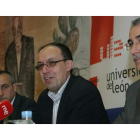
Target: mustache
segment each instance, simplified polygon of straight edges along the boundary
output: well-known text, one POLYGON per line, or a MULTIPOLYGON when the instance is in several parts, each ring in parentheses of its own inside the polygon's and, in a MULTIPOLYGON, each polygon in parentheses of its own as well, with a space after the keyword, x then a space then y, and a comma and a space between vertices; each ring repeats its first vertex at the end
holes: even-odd
POLYGON ((133 61, 136 61, 137 58, 140 58, 140 54, 136 54, 134 55, 133 56, 133 61))
POLYGON ((46 73, 45 74, 44 72, 43 77, 54 77, 54 74, 46 73))

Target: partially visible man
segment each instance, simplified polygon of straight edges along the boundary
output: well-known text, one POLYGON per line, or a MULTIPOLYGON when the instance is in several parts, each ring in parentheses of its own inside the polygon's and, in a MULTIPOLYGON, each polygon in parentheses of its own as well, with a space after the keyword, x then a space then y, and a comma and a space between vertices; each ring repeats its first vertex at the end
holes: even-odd
MULTIPOLYGON (((139 80, 135 82, 130 86, 129 87, 126 93, 126 100, 124 108, 120 115, 118 116, 114 122, 114 123, 119 124, 135 124, 140 123, 140 80, 139 80)), ((140 18, 136 19, 137 20, 132 21, 132 25, 129 34, 129 39, 127 44, 126 45, 127 49, 130 50, 137 69, 138 70, 140 71, 140 18)))
POLYGON ((86 80, 80 76, 75 76, 72 74, 73 60, 72 55, 68 47, 62 44, 58 43, 51 43, 44 46, 39 49, 38 60, 39 58, 38 63, 36 67, 35 67, 40 73, 42 79, 47 88, 43 91, 39 97, 37 104, 37 107, 36 118, 35 122, 41 124, 52 124, 50 123, 57 124, 104 124, 109 123, 109 120, 106 112, 99 92, 95 85, 91 82, 86 80))
POLYGON ((15 16, 14 18, 13 16, 12 24, 13 42, 11 43, 7 49, 5 57, 5 70, 11 73, 14 77, 17 83, 17 90, 20 95, 26 96, 31 98, 34 99, 34 40, 33 38, 28 36, 22 35, 23 19, 23 17, 15 16))
MULTIPOLYGON (((17 93, 16 92, 17 86, 14 79, 13 75, 11 73, 4 71, 0 71, 0 102, 6 100, 10 101, 13 106, 14 110, 10 116, 9 115, 9 120, 12 120, 21 119, 21 112, 24 111, 30 111, 28 110, 32 111, 33 115, 33 119, 35 114, 36 108, 36 102, 32 99, 28 98, 24 96, 22 96, 17 93)), ((0 123, 3 123, 2 120, 0 123)))

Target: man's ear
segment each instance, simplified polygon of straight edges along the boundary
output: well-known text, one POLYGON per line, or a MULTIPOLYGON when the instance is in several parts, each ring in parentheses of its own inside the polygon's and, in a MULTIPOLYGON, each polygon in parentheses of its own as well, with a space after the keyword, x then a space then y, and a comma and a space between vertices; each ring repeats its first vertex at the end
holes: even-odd
POLYGON ((15 82, 13 85, 14 92, 18 91, 17 90, 17 84, 15 82))
POLYGON ((70 71, 73 67, 73 61, 72 60, 68 60, 66 61, 67 67, 67 71, 70 71))

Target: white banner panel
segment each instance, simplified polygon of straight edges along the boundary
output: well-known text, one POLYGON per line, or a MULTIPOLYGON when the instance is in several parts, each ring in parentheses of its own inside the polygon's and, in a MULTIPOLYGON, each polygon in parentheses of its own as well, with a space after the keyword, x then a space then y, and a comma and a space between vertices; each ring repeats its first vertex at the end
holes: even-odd
POLYGON ((125 44, 127 41, 129 37, 129 32, 131 25, 132 20, 136 19, 138 17, 128 17, 130 16, 124 17, 125 16, 121 17, 92 17, 91 41, 91 55, 90 76, 90 80, 94 82, 97 86, 100 92, 106 109, 114 108, 123 107, 125 103, 125 94, 128 87, 130 85, 135 81, 139 79, 140 75, 140 73, 136 70, 135 65, 132 59, 132 56, 130 52, 125 50, 125 44), (94 24, 97 20, 98 24, 94 24))

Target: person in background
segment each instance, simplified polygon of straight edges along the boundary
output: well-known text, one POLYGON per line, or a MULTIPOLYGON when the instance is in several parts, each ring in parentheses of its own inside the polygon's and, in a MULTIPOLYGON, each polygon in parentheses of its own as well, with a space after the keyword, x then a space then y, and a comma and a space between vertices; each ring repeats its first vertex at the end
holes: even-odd
MULTIPOLYGON (((32 99, 20 95, 16 92, 17 86, 15 82, 14 78, 12 74, 6 71, 0 71, 0 102, 1 102, 5 100, 6 100, 10 101, 13 106, 14 110, 10 115, 8 118, 10 120, 14 120, 21 119, 21 112, 24 111, 30 111, 28 110, 32 111, 33 115, 33 117, 34 117, 36 109, 36 102, 32 99)), ((3 121, 0 121, 0 123, 3 123, 3 121)))
MULTIPOLYGON (((119 115, 114 122, 114 124, 135 124, 140 123, 140 80, 139 80, 130 85, 126 93, 126 98, 125 105, 123 110, 119 115)), ((130 27, 129 37, 128 41, 126 45, 127 50, 131 50, 130 51, 133 57, 134 62, 136 66, 136 69, 140 71, 140 18, 137 19, 133 21, 132 22, 131 29, 130 27)))
POLYGON ((5 56, 5 70, 9 72, 14 76, 17 86, 17 91, 20 95, 28 97, 34 99, 34 81, 35 83, 34 76, 34 38, 29 36, 24 35, 22 34, 23 28, 23 17, 19 16, 16 16, 12 17, 12 26, 13 40, 8 47, 5 56))
POLYGON ((86 80, 80 76, 74 76, 72 73, 73 64, 73 60, 72 55, 68 47, 62 44, 53 42, 55 43, 50 43, 40 48, 38 54, 38 62, 35 68, 40 72, 40 75, 43 81, 47 88, 40 95, 37 102, 37 108, 35 120, 35 123, 42 124, 97 124, 108 124, 109 120, 101 98, 101 96, 98 90, 95 85, 91 82, 86 80))

